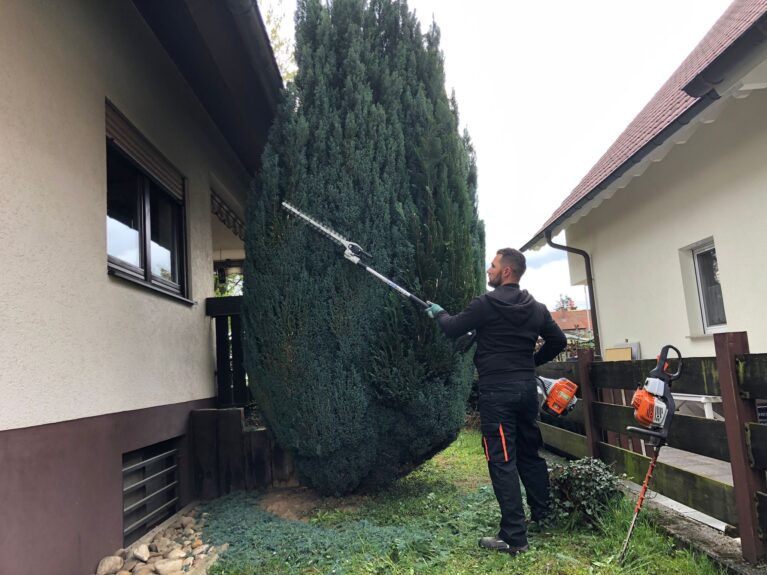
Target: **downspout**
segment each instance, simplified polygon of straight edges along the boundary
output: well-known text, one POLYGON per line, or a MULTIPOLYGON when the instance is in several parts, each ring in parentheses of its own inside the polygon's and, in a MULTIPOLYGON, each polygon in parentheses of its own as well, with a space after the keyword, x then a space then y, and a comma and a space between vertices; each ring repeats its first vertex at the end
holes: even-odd
POLYGON ((568 246, 554 243, 551 238, 551 231, 546 229, 544 233, 548 245, 555 249, 561 250, 569 253, 573 253, 582 256, 584 259, 589 300, 590 314, 593 331, 595 350, 595 356, 601 357, 601 348, 597 318, 591 266, 590 257, 586 251, 568 246))

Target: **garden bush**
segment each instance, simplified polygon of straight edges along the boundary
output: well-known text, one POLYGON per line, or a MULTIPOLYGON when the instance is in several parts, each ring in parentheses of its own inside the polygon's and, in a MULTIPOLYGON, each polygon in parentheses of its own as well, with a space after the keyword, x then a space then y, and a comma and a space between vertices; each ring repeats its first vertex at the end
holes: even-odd
POLYGON ((601 515, 611 504, 623 496, 620 480, 605 463, 600 460, 588 457, 562 464, 553 464, 550 473, 550 495, 551 517, 553 521, 563 521, 571 525, 582 523, 592 527, 598 526, 601 515))

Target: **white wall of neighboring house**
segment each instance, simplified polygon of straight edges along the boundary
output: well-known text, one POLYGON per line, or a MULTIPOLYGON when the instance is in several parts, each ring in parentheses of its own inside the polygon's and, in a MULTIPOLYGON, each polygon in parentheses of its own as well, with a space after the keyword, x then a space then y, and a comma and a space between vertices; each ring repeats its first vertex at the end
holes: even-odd
POLYGON ((0 277, 0 366, 0 430, 5 430, 210 397, 214 395, 212 325, 204 310, 204 299, 212 295, 212 267, 210 190, 213 180, 235 209, 241 209, 249 177, 131 2, 3 2, 0 26, 0 254, 4 269, 0 277), (107 275, 105 101, 107 97, 188 179, 186 210, 191 307, 107 275))
MULTIPOLYGON (((602 349, 627 340, 640 342, 642 358, 653 358, 664 344, 674 344, 686 356, 714 356, 713 337, 702 332, 689 247, 707 238, 714 238, 728 331, 748 331, 751 353, 767 353, 767 326, 763 312, 767 299, 767 207, 767 90, 755 90, 747 98, 727 100, 715 122, 699 126, 687 143, 674 146, 662 161, 651 165, 643 174, 566 230, 567 244, 591 253, 602 349)), ((583 259, 570 255, 571 278, 575 284, 583 281, 583 259)))

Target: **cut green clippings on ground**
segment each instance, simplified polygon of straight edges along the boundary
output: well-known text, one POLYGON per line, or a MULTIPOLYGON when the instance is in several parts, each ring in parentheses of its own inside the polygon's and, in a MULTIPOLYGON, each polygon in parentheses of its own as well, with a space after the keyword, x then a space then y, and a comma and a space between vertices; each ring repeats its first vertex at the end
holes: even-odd
POLYGON ((382 492, 356 500, 353 506, 341 506, 338 499, 317 499, 317 507, 303 522, 283 520, 260 509, 258 494, 239 493, 205 504, 208 514, 204 535, 216 545, 230 543, 230 548, 211 569, 211 575, 342 574, 380 574, 469 575, 480 574, 621 575, 722 574, 709 561, 677 547, 672 540, 657 533, 642 517, 632 538, 627 559, 621 567, 615 562, 629 525, 633 504, 627 498, 612 505, 602 514, 596 528, 556 528, 530 536, 531 551, 515 558, 478 549, 477 538, 496 533, 499 512, 489 483, 478 431, 465 431, 452 446, 412 474, 382 492))

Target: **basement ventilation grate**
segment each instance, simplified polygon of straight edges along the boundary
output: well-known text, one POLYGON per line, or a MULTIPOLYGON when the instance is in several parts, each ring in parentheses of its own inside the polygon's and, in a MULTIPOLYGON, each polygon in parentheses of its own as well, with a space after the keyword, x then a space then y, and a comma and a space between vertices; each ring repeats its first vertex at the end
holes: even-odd
POLYGON ((173 439, 136 450, 123 455, 122 473, 123 477, 123 537, 125 547, 138 539, 152 528, 174 514, 179 506, 178 439, 173 439))

